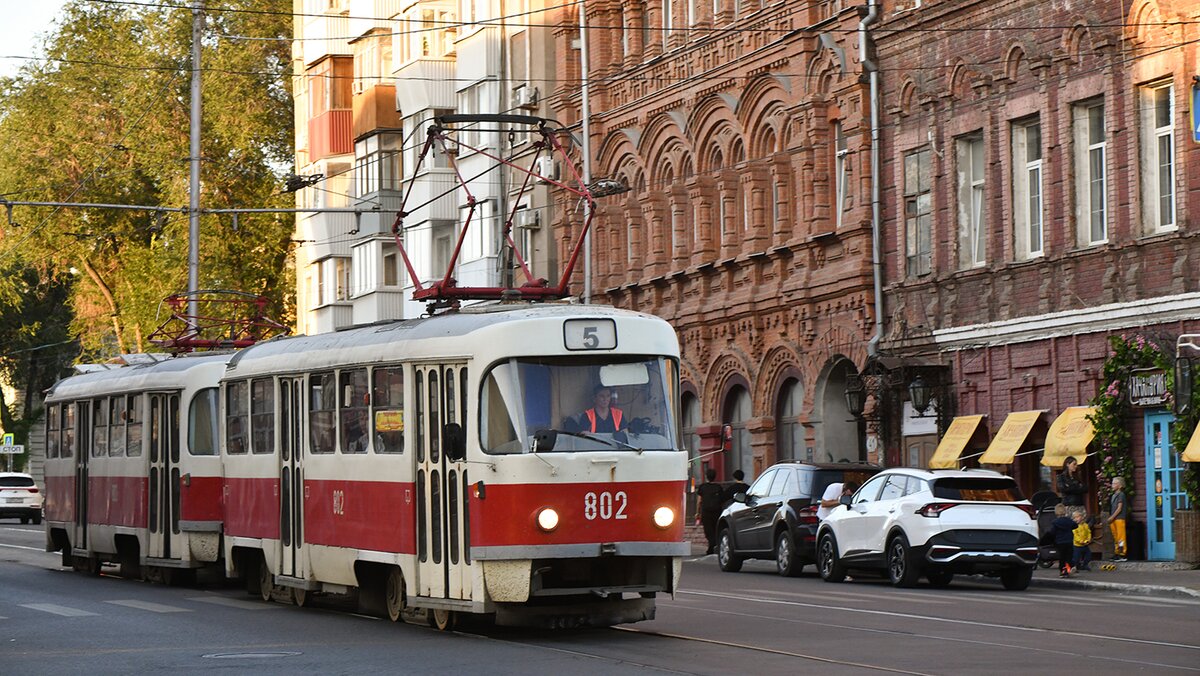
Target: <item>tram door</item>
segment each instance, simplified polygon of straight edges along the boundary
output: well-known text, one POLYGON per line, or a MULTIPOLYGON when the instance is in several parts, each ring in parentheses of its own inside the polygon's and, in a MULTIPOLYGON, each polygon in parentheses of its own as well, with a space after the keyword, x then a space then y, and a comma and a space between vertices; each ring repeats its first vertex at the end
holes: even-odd
POLYGON ((88 516, 89 476, 88 463, 91 453, 91 445, 92 433, 90 421, 90 412, 91 406, 85 403, 81 405, 72 403, 67 405, 68 427, 73 429, 74 440, 75 476, 75 513, 73 547, 81 549, 88 549, 88 516))
POLYGON ((280 404, 280 538, 282 553, 280 575, 305 579, 307 573, 302 553, 304 517, 303 513, 304 499, 301 434, 304 396, 304 382, 302 378, 285 378, 279 380, 280 404))
POLYGON ((468 476, 465 462, 449 460, 446 456, 445 425, 455 423, 466 429, 466 367, 461 364, 417 365, 414 376, 414 391, 416 418, 416 460, 418 595, 438 598, 469 599, 471 590, 467 496, 468 476))
POLYGON ((153 393, 149 396, 149 493, 148 516, 150 536, 147 556, 153 558, 182 558, 183 552, 179 523, 180 491, 180 434, 178 416, 179 394, 153 393))

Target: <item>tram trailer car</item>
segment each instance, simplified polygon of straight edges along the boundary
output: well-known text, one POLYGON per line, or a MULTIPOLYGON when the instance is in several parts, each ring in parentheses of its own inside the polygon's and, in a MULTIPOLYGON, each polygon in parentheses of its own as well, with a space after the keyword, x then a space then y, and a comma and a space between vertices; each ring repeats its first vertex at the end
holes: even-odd
POLYGON ((687 543, 682 539, 687 460, 678 440, 679 356, 676 334, 663 319, 599 306, 548 304, 480 308, 311 336, 279 338, 244 349, 230 360, 221 384, 224 475, 224 559, 228 576, 239 576, 266 600, 286 589, 300 606, 314 593, 343 593, 356 588, 363 605, 394 620, 427 621, 443 630, 464 615, 490 615, 498 625, 599 626, 654 618, 656 594, 675 592, 687 543), (609 416, 619 431, 595 429, 587 414, 599 389, 606 390, 619 412, 609 416))
POLYGON ((215 567, 220 558, 222 467, 218 443, 218 383, 231 354, 208 353, 159 360, 147 354, 146 362, 125 366, 95 366, 95 370, 61 380, 50 389, 46 398, 45 525, 47 551, 61 551, 63 564, 98 574, 102 563, 118 563, 124 576, 164 580, 182 579, 199 568, 215 567))

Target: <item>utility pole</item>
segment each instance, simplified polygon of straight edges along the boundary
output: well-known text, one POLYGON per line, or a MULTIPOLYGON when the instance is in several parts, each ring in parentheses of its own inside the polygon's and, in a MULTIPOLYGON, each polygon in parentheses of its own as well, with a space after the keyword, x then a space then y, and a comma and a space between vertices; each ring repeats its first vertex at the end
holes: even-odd
MULTIPOLYGON (((580 44, 581 56, 581 77, 582 83, 581 94, 582 140, 582 178, 585 186, 591 185, 590 132, 589 82, 588 43, 586 21, 586 3, 581 0, 579 4, 580 44)), ((591 228, 584 235, 584 289, 582 303, 589 304, 592 293, 592 265, 591 228)), ((586 224, 591 213, 590 204, 584 200, 584 221, 586 224)))
POLYGON ((198 314, 198 301, 194 295, 199 289, 199 268, 198 253, 199 247, 201 127, 201 48, 204 19, 204 0, 197 0, 193 6, 192 41, 192 61, 190 126, 189 227, 188 272, 188 293, 192 294, 188 304, 188 315, 194 319, 198 314))

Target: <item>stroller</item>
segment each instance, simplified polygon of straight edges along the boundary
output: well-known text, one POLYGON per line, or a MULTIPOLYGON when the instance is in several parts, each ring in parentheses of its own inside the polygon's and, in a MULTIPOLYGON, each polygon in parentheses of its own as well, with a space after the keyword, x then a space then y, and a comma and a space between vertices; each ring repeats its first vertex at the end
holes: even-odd
POLYGON ((1054 542, 1051 524, 1055 518, 1055 507, 1061 502, 1061 498, 1052 491, 1040 491, 1032 496, 1030 500, 1036 511, 1037 516, 1039 543, 1037 565, 1043 568, 1050 568, 1057 563, 1058 555, 1054 542))

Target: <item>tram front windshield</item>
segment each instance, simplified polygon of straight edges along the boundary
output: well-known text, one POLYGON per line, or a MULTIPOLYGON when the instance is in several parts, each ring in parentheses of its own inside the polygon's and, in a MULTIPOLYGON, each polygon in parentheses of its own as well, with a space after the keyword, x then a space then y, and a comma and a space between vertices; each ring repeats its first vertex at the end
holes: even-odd
POLYGON ((512 359, 494 366, 483 381, 481 396, 481 445, 486 452, 496 454, 547 452, 677 450, 674 401, 677 397, 677 366, 673 360, 657 357, 616 360, 610 355, 603 357, 528 358, 512 359))

